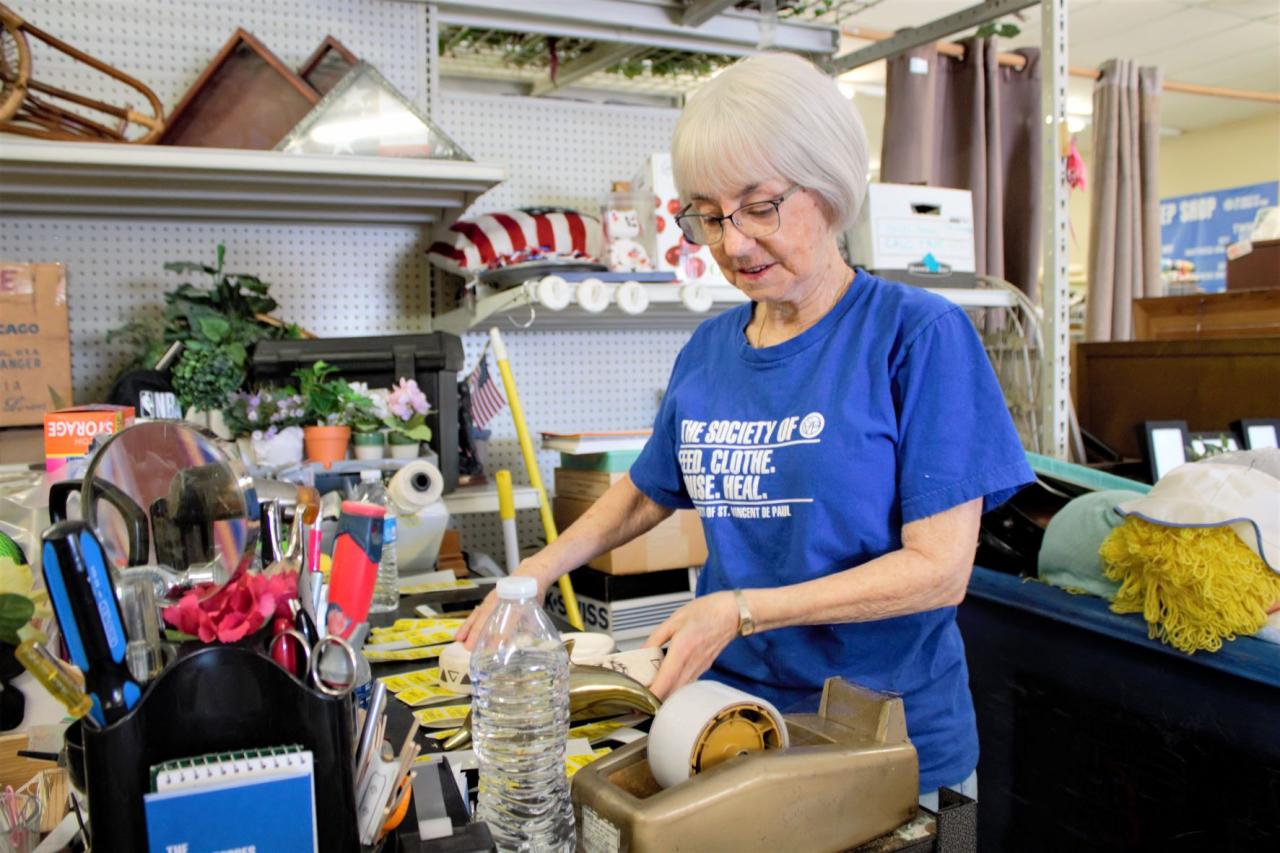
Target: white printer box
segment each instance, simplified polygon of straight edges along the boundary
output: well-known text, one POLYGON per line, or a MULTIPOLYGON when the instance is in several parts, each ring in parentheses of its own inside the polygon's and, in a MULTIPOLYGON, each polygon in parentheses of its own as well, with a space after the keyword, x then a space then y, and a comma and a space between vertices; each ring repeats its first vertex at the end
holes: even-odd
POLYGON ((971 275, 975 272, 975 239, 972 197, 968 190, 909 185, 873 183, 869 185, 867 198, 854 232, 852 260, 874 272, 907 271, 919 273, 930 272, 926 258, 931 256, 943 273, 967 273, 971 275))

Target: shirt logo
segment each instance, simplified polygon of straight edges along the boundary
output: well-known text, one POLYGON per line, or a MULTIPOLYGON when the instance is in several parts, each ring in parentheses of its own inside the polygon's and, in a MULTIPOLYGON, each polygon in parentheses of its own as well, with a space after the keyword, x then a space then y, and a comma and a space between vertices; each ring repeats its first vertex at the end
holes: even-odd
POLYGON ((804 417, 799 427, 799 433, 803 438, 810 439, 817 437, 823 430, 825 426, 825 418, 820 412, 812 412, 804 417))

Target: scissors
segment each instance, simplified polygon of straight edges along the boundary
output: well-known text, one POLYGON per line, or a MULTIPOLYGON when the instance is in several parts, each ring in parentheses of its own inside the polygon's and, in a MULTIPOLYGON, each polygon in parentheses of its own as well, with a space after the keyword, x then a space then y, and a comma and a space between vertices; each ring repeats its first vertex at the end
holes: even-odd
POLYGON ((354 647, 344 639, 335 635, 330 635, 318 640, 309 640, 302 632, 292 627, 275 633, 268 645, 268 654, 288 672, 325 695, 336 697, 346 696, 354 689, 357 678, 358 662, 354 647), (323 664, 335 647, 345 660, 345 671, 335 677, 335 666, 323 664), (301 650, 301 660, 298 660, 295 650, 301 650))

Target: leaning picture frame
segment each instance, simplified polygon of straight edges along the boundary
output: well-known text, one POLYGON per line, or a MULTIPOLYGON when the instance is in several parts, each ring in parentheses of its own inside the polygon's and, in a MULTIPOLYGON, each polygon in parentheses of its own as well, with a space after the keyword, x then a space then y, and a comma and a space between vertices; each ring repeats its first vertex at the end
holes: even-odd
POLYGON ((1142 423, 1143 444, 1150 477, 1153 484, 1169 471, 1187 462, 1188 431, 1186 421, 1147 421, 1142 423))
POLYGON ((1270 418, 1250 418, 1237 420, 1231 424, 1231 428, 1238 436, 1244 449, 1253 450, 1267 448, 1280 448, 1280 419, 1270 418))

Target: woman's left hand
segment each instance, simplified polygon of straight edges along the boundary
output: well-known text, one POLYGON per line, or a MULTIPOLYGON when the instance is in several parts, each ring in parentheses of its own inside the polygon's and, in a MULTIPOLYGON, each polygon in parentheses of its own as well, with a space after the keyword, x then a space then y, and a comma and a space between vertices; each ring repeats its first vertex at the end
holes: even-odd
POLYGON ((680 608, 655 630, 645 642, 645 648, 658 647, 669 642, 667 652, 650 690, 662 700, 678 688, 696 679, 710 667, 723 649, 737 636, 738 622, 738 608, 732 592, 717 592, 694 600, 680 608))

